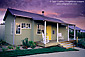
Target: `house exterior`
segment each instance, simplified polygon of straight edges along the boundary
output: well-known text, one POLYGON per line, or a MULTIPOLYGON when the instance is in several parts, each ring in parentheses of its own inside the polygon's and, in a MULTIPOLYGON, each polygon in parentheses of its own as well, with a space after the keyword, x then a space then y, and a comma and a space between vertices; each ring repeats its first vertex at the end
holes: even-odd
MULTIPOLYGON (((21 45, 22 44, 22 40, 26 38, 28 38, 28 41, 35 41, 33 42, 43 41, 44 44, 47 44, 46 39, 47 35, 48 37, 49 42, 52 40, 56 40, 56 42, 59 42, 59 38, 58 34, 61 33, 63 36, 63 40, 69 41, 69 26, 74 26, 74 41, 75 39, 75 25, 66 23, 61 20, 48 17, 47 17, 43 15, 32 13, 18 10, 14 9, 12 9, 8 8, 5 15, 4 19, 5 23, 5 36, 4 40, 9 43, 13 45, 21 45), (44 37, 43 38, 42 36, 42 32, 43 34, 44 37), (43 39, 44 38, 44 41, 43 39)), ((44 13, 43 11, 42 13, 44 13)))

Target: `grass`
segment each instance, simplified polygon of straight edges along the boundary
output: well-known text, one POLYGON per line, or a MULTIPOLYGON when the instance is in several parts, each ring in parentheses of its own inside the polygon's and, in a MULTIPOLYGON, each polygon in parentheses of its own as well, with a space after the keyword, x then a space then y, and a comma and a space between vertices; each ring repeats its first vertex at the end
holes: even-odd
POLYGON ((8 57, 15 56, 13 57, 20 56, 29 55, 40 54, 47 53, 58 52, 71 51, 79 51, 76 49, 71 49, 73 48, 67 49, 59 47, 56 46, 56 47, 43 48, 35 49, 30 49, 18 50, 8 51, 0 52, 0 57, 8 57))

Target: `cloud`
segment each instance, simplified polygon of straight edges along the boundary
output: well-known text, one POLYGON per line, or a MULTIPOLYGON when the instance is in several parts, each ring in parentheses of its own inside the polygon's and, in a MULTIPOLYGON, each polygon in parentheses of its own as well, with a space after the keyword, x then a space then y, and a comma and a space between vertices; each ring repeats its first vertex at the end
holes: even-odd
POLYGON ((81 16, 80 14, 76 14, 72 13, 74 14, 61 14, 60 17, 65 18, 75 18, 81 16))
POLYGON ((6 11, 6 9, 0 8, 0 11, 6 11))

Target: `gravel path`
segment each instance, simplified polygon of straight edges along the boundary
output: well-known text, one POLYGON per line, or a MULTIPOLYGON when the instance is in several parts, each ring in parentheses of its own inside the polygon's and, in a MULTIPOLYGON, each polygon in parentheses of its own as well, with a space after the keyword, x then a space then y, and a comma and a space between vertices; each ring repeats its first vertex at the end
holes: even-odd
POLYGON ((63 52, 58 52, 45 54, 40 54, 27 56, 17 56, 20 57, 85 57, 85 49, 80 48, 76 47, 74 48, 79 50, 80 51, 75 51, 63 52))

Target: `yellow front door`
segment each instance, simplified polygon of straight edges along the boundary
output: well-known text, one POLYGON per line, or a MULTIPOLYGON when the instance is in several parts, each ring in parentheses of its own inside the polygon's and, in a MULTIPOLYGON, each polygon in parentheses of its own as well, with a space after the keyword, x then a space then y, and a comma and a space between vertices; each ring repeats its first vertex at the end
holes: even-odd
POLYGON ((51 25, 47 25, 47 29, 46 27, 47 33, 46 31, 47 35, 48 37, 49 35, 49 40, 51 40, 51 25))

